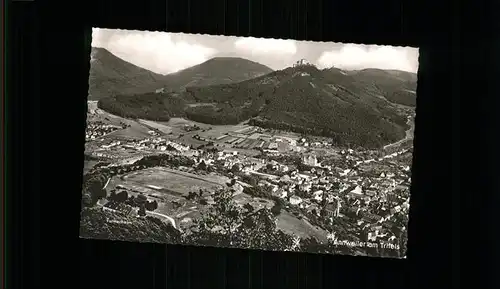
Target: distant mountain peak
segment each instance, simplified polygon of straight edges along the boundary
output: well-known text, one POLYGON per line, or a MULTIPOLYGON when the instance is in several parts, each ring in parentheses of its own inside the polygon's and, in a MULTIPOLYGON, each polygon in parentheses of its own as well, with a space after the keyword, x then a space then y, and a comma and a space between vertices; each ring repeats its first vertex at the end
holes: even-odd
POLYGON ((106 49, 98 47, 91 47, 90 58, 89 93, 89 99, 96 100, 106 97, 123 94, 131 94, 142 93, 157 89, 162 85, 163 75, 157 74, 148 70, 133 64, 115 55, 106 49))
POLYGON ((223 56, 216 56, 206 61, 206 62, 213 61, 247 61, 254 62, 247 59, 245 59, 241 57, 223 56))
POLYGON ((183 88, 193 86, 203 86, 232 83, 246 80, 272 72, 272 69, 264 65, 239 57, 215 57, 202 63, 168 75, 161 75, 135 65, 115 55, 106 49, 98 47, 91 47, 90 58, 91 67, 89 79, 89 98, 97 100, 101 98, 115 95, 128 94, 141 94, 158 91, 163 88, 167 91, 181 91, 183 88))
POLYGON ((252 65, 251 69, 253 66, 266 67, 268 71, 265 72, 268 72, 273 70, 269 68, 268 67, 257 62, 240 57, 224 56, 218 56, 210 59, 200 64, 201 65, 228 65, 233 66, 248 65, 252 65))
POLYGON ((234 83, 243 81, 264 75, 273 71, 271 68, 256 62, 240 57, 214 57, 204 62, 169 75, 167 75, 167 84, 175 89, 179 88, 208 86, 213 85, 234 83))

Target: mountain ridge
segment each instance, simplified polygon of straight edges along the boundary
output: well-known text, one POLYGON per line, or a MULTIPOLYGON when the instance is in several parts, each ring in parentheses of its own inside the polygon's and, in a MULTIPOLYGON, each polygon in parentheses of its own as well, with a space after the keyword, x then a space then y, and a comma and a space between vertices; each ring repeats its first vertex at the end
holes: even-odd
POLYGON ((91 66, 89 76, 89 100, 98 100, 102 98, 118 95, 129 95, 153 92, 159 89, 165 89, 168 91, 180 91, 189 86, 199 86, 237 82, 252 78, 256 76, 268 73, 273 70, 268 67, 263 65, 243 58, 235 57, 215 57, 197 65, 182 70, 177 72, 164 75, 153 72, 133 64, 115 55, 104 48, 92 47, 91 54, 91 66), (213 68, 219 66, 219 71, 213 68))
POLYGON ((197 86, 205 86, 221 84, 226 84, 235 82, 239 82, 269 73, 273 71, 271 68, 253 61, 239 57, 215 57, 197 65, 186 68, 177 72, 166 75, 166 85, 172 87, 182 89, 186 87, 197 86))
POLYGON ((126 61, 115 55, 103 48, 92 47, 91 54, 91 66, 89 76, 89 100, 98 100, 104 97, 118 94, 143 93, 159 88, 163 80, 164 76, 150 71, 126 61))
MULTIPOLYGON (((336 69, 320 70, 312 65, 302 65, 272 72, 245 81, 199 87, 187 87, 183 92, 116 97, 99 102, 100 107, 118 115, 156 120, 167 120, 171 117, 185 117, 195 121, 212 124, 234 124, 246 121, 253 125, 269 128, 288 130, 306 134, 321 135, 331 137, 339 144, 350 144, 368 147, 379 147, 403 138, 407 128, 406 117, 401 112, 400 108, 386 97, 379 95, 380 88, 363 78, 341 73, 336 69)), ((399 81, 387 80, 386 86, 393 85, 399 88, 399 81)))

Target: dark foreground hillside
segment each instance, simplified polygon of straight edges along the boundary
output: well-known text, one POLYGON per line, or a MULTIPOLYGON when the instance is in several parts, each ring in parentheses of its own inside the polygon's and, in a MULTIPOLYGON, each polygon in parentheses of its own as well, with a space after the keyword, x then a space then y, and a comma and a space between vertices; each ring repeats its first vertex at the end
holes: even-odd
MULTIPOLYGON (((306 65, 272 72, 268 74, 238 83, 222 84, 203 87, 187 87, 183 93, 146 94, 131 96, 121 96, 99 101, 99 107, 112 113, 126 117, 165 121, 172 117, 185 117, 195 121, 212 124, 236 124, 248 120, 251 125, 330 137, 339 145, 351 145, 375 148, 403 139, 407 128, 406 116, 401 114, 397 105, 387 99, 391 98, 380 94, 379 89, 366 81, 361 81, 351 75, 346 75, 330 70, 319 70, 313 66, 306 65)), ((386 82, 380 85, 390 86, 391 81, 386 82)))
POLYGON ((105 210, 101 207, 91 207, 87 208, 83 208, 81 213, 80 230, 80 236, 87 238, 139 242, 178 243, 180 240, 180 233, 171 226, 156 218, 151 217, 139 218, 132 216, 127 216, 120 212, 109 210, 105 210))

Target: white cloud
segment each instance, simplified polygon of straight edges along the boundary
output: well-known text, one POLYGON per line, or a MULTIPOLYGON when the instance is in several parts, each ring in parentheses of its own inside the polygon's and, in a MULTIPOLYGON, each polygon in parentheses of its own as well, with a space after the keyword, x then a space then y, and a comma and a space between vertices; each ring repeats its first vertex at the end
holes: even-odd
POLYGON ((178 71, 203 62, 211 58, 217 51, 212 48, 196 44, 191 44, 184 41, 174 42, 170 34, 163 32, 155 32, 127 31, 123 33, 117 33, 116 30, 98 29, 93 29, 92 46, 105 48, 117 56, 139 66, 161 74, 166 74, 178 71))
POLYGON ((346 44, 339 48, 333 49, 334 46, 325 43, 303 42, 292 40, 253 38, 181 34, 176 34, 161 32, 135 31, 93 28, 92 46, 103 47, 120 58, 139 66, 161 74, 166 74, 175 72, 201 63, 217 56, 238 56, 261 63, 275 69, 281 69, 291 65, 300 58, 305 58, 311 61, 321 68, 334 66, 339 68, 348 69, 379 68, 384 69, 395 69, 416 72, 418 65, 418 50, 414 48, 409 48, 385 46, 372 46, 352 44, 346 44))
POLYGON ((364 46, 351 44, 347 44, 336 52, 335 50, 323 52, 317 61, 317 66, 324 68, 332 66, 343 69, 360 69, 369 68, 390 69, 394 69, 412 72, 416 72, 418 68, 418 57, 415 57, 418 52, 417 48, 383 46, 364 46))
POLYGON ((297 52, 297 48, 296 44, 294 40, 270 39, 256 38, 251 37, 247 38, 241 38, 235 41, 234 46, 237 49, 242 50, 248 53, 255 54, 263 54, 267 55, 272 54, 278 54, 284 56, 295 55, 297 52))

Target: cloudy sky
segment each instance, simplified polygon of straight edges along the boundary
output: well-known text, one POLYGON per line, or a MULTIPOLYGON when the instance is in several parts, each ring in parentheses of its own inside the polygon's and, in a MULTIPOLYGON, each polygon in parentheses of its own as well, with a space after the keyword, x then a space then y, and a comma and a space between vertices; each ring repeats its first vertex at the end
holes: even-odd
POLYGON ((335 67, 348 70, 368 68, 395 69, 412 72, 416 72, 418 68, 418 49, 409 47, 375 46, 326 42, 316 42, 289 40, 219 36, 192 34, 138 31, 94 28, 92 35, 92 46, 105 48, 120 58, 139 66, 161 74, 172 73, 203 62, 213 57, 222 56, 242 57, 268 66, 275 70, 282 69, 291 65, 301 59, 305 59, 320 68, 335 67))

